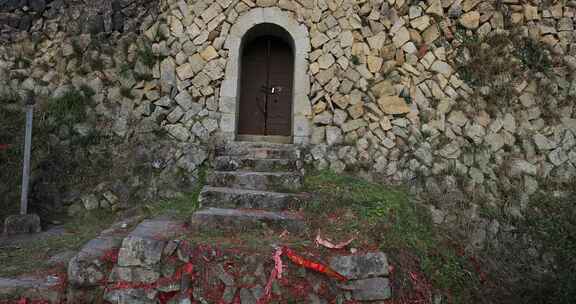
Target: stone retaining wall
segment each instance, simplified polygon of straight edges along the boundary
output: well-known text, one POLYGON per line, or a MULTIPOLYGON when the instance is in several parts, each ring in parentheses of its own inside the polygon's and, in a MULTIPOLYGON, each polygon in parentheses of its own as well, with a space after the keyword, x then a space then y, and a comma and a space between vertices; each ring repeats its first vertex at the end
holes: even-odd
POLYGON ((95 34, 104 33, 137 31, 144 16, 154 16, 158 14, 156 1, 134 0, 108 0, 96 1, 62 0, 2 0, 0 4, 0 39, 7 41, 17 38, 19 33, 26 32, 33 35, 54 33, 56 31, 62 31, 72 34, 88 33, 95 34))
POLYGON ((30 89, 45 97, 56 97, 68 88, 87 85, 95 91, 92 111, 104 129, 125 142, 144 133, 163 131, 174 141, 208 146, 219 139, 233 136, 235 128, 235 87, 241 34, 258 22, 273 22, 285 27, 295 41, 297 88, 294 94, 293 133, 296 143, 310 144, 307 160, 316 167, 367 172, 383 181, 414 184, 436 193, 455 186, 487 198, 497 198, 508 192, 518 190, 529 195, 544 186, 547 178, 563 182, 576 174, 576 124, 573 101, 576 94, 574 31, 576 4, 572 1, 547 4, 516 1, 442 0, 421 1, 281 0, 247 0, 181 1, 158 1, 142 7, 138 1, 108 1, 94 9, 101 10, 95 15, 84 16, 81 11, 94 11, 86 5, 71 5, 66 14, 51 14, 62 1, 46 1, 46 6, 35 5, 43 1, 3 1, 1 7, 6 11, 35 16, 33 24, 6 30, 12 23, 3 21, 3 33, 9 33, 13 42, 0 46, 0 94, 5 95, 30 89), (475 72, 499 62, 495 56, 472 69, 466 69, 478 55, 472 48, 475 42, 485 50, 496 47, 497 37, 525 37, 526 45, 509 45, 506 54, 513 54, 509 63, 519 61, 520 71, 493 75, 497 80, 481 83, 475 72), (126 18, 120 27, 115 20, 119 11, 126 18), (98 31, 82 28, 91 24, 95 17, 98 31), (10 4, 27 2, 27 7, 10 4))
POLYGON ((308 270, 292 262, 285 256, 279 257, 283 262, 281 278, 270 280, 270 274, 275 265, 272 257, 273 245, 262 242, 256 247, 251 247, 231 237, 217 244, 192 241, 186 239, 199 232, 187 230, 183 222, 165 219, 149 219, 142 222, 130 233, 108 232, 87 243, 68 265, 68 283, 67 303, 94 303, 99 297, 111 303, 189 303, 193 300, 203 303, 238 303, 247 304, 301 301, 308 303, 349 302, 370 302, 386 300, 392 296, 388 258, 383 252, 325 253, 321 256, 311 248, 303 246, 297 254, 307 259, 314 258, 347 278, 347 282, 341 282, 325 274, 308 270), (265 288, 270 288, 268 295, 265 288))

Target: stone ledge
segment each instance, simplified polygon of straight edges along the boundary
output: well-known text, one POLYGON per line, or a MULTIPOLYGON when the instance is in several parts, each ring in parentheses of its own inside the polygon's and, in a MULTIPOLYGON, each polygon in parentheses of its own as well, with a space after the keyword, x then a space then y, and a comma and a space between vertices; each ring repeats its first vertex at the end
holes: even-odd
POLYGON ((302 218, 294 213, 282 212, 275 212, 260 210, 244 210, 230 209, 209 208, 195 212, 192 216, 190 224, 193 229, 205 230, 208 229, 220 229, 226 231, 239 231, 256 229, 260 229, 264 224, 277 229, 285 229, 292 232, 302 232, 305 228, 302 218))
POLYGON ((24 215, 12 215, 5 218, 4 225, 4 235, 10 235, 30 233, 37 233, 41 232, 40 219, 38 215, 34 214, 28 214, 24 215))

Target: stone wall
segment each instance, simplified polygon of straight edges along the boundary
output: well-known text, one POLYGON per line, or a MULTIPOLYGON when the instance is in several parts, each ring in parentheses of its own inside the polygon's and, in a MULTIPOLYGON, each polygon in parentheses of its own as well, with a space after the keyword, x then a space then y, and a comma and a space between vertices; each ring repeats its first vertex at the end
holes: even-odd
MULTIPOLYGON (((102 1, 86 3, 82 1, 0 1, 0 110, 8 112, 23 111, 20 102, 29 90, 35 93, 37 102, 35 120, 31 199, 33 212, 51 211, 67 211, 71 214, 97 208, 126 209, 137 203, 171 197, 194 189, 200 167, 208 155, 206 148, 193 141, 181 142, 170 139, 155 121, 162 116, 161 110, 153 117, 146 113, 146 105, 139 106, 145 83, 148 94, 155 94, 152 75, 144 74, 151 70, 140 62, 145 59, 149 62, 156 60, 145 37, 138 34, 140 26, 148 26, 157 20, 159 3, 155 1, 102 1), (31 23, 22 25, 29 18, 31 23)), ((0 160, 17 164, 21 141, 15 133, 12 142, 5 142, 9 147, 0 152, 0 160)), ((16 201, 18 187, 1 187, 2 204, 13 205, 16 201)), ((3 172, 2 178, 19 177, 20 169, 15 165, 8 167, 12 172, 3 172)), ((14 117, 13 121, 18 122, 17 113, 2 117, 14 117)))
POLYGON ((156 1, 134 0, 112 0, 92 1, 70 0, 2 0, 0 4, 0 38, 5 41, 16 39, 23 31, 33 35, 48 34, 58 31, 63 31, 71 34, 90 33, 95 34, 102 33, 137 31, 144 16, 153 16, 158 14, 156 1))
POLYGON ((575 1, 547 3, 540 2, 460 0, 403 1, 299 0, 246 0, 180 1, 105 1, 96 15, 82 13, 93 11, 88 4, 60 1, 3 1, 1 7, 10 13, 2 13, 3 35, 13 41, 0 47, 0 91, 3 95, 29 88, 44 97, 57 97, 70 87, 90 86, 95 92, 91 109, 103 129, 120 141, 127 142, 153 132, 166 132, 170 140, 207 147, 235 129, 235 97, 227 95, 238 58, 233 56, 240 44, 232 31, 239 19, 252 13, 254 21, 287 19, 301 32, 306 50, 297 66, 306 81, 294 94, 294 134, 298 143, 310 143, 307 161, 317 167, 365 172, 382 181, 416 185, 438 194, 455 187, 489 198, 497 198, 508 192, 521 189, 524 194, 534 193, 550 178, 560 181, 572 178, 576 172, 574 98, 576 94, 574 30, 575 1), (31 25, 11 22, 11 13, 34 17, 31 25), (503 50, 484 62, 476 60, 487 50, 503 50), (509 70, 494 72, 504 64, 512 64, 509 70), (122 26, 116 21, 118 14, 124 16, 122 26), (6 30, 6 24, 20 30, 6 30), (59 8, 66 14, 54 14, 59 8))

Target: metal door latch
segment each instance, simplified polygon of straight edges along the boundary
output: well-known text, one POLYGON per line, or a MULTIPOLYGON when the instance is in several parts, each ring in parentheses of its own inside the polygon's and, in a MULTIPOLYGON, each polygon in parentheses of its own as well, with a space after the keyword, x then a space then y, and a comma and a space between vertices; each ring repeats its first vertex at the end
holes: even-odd
POLYGON ((280 86, 273 87, 275 86, 269 87, 265 86, 261 86, 261 91, 268 94, 274 94, 278 93, 282 91, 282 87, 280 86))
POLYGON ((275 86, 277 87, 272 87, 271 90, 271 94, 280 93, 282 91, 282 87, 280 86, 275 86))

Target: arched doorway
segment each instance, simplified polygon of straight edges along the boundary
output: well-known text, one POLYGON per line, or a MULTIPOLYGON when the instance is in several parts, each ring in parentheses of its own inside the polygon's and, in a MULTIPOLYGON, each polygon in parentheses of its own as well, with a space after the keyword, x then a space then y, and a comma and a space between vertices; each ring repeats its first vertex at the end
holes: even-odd
POLYGON ((289 34, 279 26, 269 23, 263 23, 255 26, 248 31, 244 37, 241 48, 239 117, 238 124, 238 140, 263 140, 285 142, 291 142, 292 128, 293 84, 294 66, 293 41, 289 34))
POLYGON ((242 81, 242 54, 247 42, 257 37, 268 36, 279 37, 291 47, 293 58, 292 98, 290 118, 291 126, 291 133, 290 142, 295 144, 304 145, 309 143, 312 129, 312 109, 309 98, 310 86, 310 81, 307 57, 310 51, 310 39, 306 25, 299 23, 291 14, 276 7, 269 7, 265 8, 254 8, 240 15, 231 27, 223 48, 229 51, 226 66, 225 75, 220 87, 219 111, 221 112, 219 136, 224 140, 242 140, 238 129, 240 117, 240 100, 242 81))

